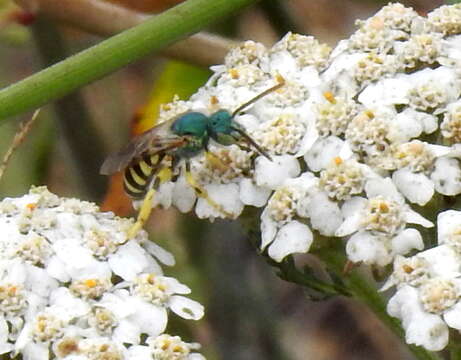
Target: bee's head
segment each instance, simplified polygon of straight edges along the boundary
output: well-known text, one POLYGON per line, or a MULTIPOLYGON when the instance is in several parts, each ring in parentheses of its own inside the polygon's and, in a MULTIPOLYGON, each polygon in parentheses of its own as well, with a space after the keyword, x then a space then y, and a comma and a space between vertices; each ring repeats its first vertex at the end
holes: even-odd
POLYGON ((234 120, 232 115, 229 111, 225 110, 218 110, 209 117, 208 124, 208 132, 211 138, 218 143, 222 145, 230 145, 235 143, 239 141, 240 135, 235 129, 236 125, 238 126, 234 120))
POLYGON ((219 110, 210 116, 208 123, 208 134, 213 140, 222 145, 229 145, 233 144, 244 143, 255 148, 258 152, 269 159, 271 158, 265 151, 260 148, 257 144, 244 130, 242 126, 233 119, 236 114, 235 111, 232 115, 228 110, 219 110))

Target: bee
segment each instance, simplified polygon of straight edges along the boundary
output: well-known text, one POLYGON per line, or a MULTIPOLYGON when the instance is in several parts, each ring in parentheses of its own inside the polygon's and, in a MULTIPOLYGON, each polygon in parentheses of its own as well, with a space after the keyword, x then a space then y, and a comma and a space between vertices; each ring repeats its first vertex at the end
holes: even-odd
POLYGON ((185 169, 185 177, 198 196, 206 199, 209 204, 228 217, 233 217, 214 201, 193 177, 190 170, 190 159, 203 152, 208 152, 208 145, 211 139, 221 145, 228 146, 235 143, 240 146, 253 147, 260 154, 271 160, 270 156, 247 134, 242 126, 234 120, 235 116, 253 103, 284 85, 284 80, 280 77, 278 84, 264 91, 237 108, 232 112, 225 109, 221 109, 208 116, 200 112, 186 112, 158 125, 136 137, 118 152, 109 156, 102 165, 100 171, 101 175, 109 175, 124 170, 124 190, 133 199, 144 199, 136 222, 128 232, 128 238, 134 237, 141 228, 150 215, 152 198, 159 187, 163 182, 171 180, 175 169, 182 159, 184 161, 185 169))

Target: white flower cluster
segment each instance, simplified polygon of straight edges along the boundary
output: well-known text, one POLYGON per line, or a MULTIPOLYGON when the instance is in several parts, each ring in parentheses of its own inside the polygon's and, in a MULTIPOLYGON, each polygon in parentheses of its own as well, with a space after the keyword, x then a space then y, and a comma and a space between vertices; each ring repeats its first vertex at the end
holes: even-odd
MULTIPOLYGON (((360 262, 375 266, 386 266, 396 261, 394 279, 400 279, 412 265, 399 264, 403 256, 425 248, 422 233, 429 234, 437 215, 431 215, 444 198, 461 195, 461 5, 443 6, 424 17, 398 3, 386 6, 369 19, 357 22, 357 31, 332 50, 311 37, 289 33, 270 49, 249 40, 229 53, 223 65, 213 67, 214 73, 207 85, 187 101, 171 103, 163 114, 164 120, 190 109, 210 114, 219 109, 232 111, 284 78, 284 86, 260 99, 236 119, 256 142, 272 157, 272 161, 251 151, 234 145, 226 147, 211 145, 210 150, 223 160, 224 167, 209 163, 202 155, 192 159, 194 174, 214 201, 234 217, 238 217, 247 205, 263 208, 261 220, 261 249, 276 261, 280 261, 289 254, 307 252, 318 235, 346 239, 346 254, 352 262, 360 262)), ((423 271, 428 281, 418 285, 395 280, 398 290, 390 306, 391 314, 402 317, 410 342, 421 344, 430 349, 439 349, 446 345, 446 326, 440 331, 436 344, 421 339, 423 330, 411 320, 424 313, 456 328, 449 314, 457 306, 459 269, 447 275, 436 271, 423 271), (404 291, 413 293, 422 310, 417 313, 401 309, 414 306, 405 302, 404 291), (449 298, 441 305, 438 292, 449 298)), ((194 210, 199 217, 211 219, 225 215, 202 198, 198 198, 181 175, 176 182, 163 184, 156 202, 166 206, 175 205, 182 211, 194 210)), ((443 267, 444 257, 433 256, 430 268, 443 267)), ((409 262, 425 262, 425 255, 419 256, 409 262)))
POLYGON ((203 315, 203 306, 182 295, 190 293, 190 289, 173 278, 164 276, 160 263, 170 266, 174 264, 173 256, 146 238, 146 233, 142 230, 136 238, 128 241, 125 234, 133 223, 129 220, 116 217, 111 213, 101 213, 94 204, 73 199, 60 198, 43 187, 32 188, 30 193, 20 198, 7 198, 0 202, 0 353, 12 356, 19 354, 26 360, 70 359, 113 360, 131 359, 160 360, 199 360, 205 357, 193 351, 199 348, 199 344, 188 344, 173 336, 164 333, 170 311, 186 319, 199 320, 203 315))
POLYGON ((326 236, 348 237, 347 254, 351 261, 383 266, 391 263, 395 257, 423 247, 421 234, 409 223, 433 228, 433 223, 412 210, 411 205, 425 206, 438 194, 452 196, 461 193, 460 147, 456 145, 461 125, 460 39, 455 24, 461 10, 459 5, 442 7, 425 18, 399 4, 390 4, 369 19, 357 23, 359 29, 347 40, 342 40, 334 50, 310 37, 289 33, 270 49, 249 40, 229 53, 224 64, 213 68, 215 73, 206 85, 188 101, 176 101, 164 107, 160 121, 191 110, 210 114, 219 109, 233 110, 284 78, 284 86, 260 99, 236 119, 256 142, 271 155, 272 160, 236 145, 227 146, 209 145, 215 156, 212 162, 203 154, 192 159, 193 173, 212 199, 226 211, 221 212, 203 198, 196 199, 196 195, 182 175, 174 182, 163 183, 153 205, 174 206, 185 212, 194 209, 200 218, 224 217, 228 213, 238 218, 246 205, 264 207, 261 221, 262 239, 261 246, 278 262, 291 253, 308 251, 316 233, 326 236))
POLYGON ((405 329, 407 342, 423 346, 428 349, 434 351, 442 350, 448 343, 449 327, 461 331, 461 211, 447 210, 439 214, 437 219, 438 229, 438 246, 418 253, 411 257, 397 256, 394 262, 394 271, 383 289, 395 286, 397 290, 388 303, 388 312, 393 316, 400 318, 405 329))

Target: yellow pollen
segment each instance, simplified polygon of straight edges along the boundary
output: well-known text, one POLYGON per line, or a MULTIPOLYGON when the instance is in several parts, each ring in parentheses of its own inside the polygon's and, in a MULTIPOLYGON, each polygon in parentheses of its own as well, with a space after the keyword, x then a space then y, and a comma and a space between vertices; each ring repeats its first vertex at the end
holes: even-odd
POLYGON ((277 73, 276 78, 277 82, 280 84, 285 84, 285 79, 281 74, 277 73))
POLYGON ((333 160, 335 164, 336 166, 337 164, 337 166, 342 164, 343 162, 342 158, 340 157, 335 157, 333 160))
POLYGON ((219 101, 217 97, 213 95, 213 96, 210 97, 210 103, 211 105, 215 105, 219 103, 219 101))
POLYGON ((178 345, 173 348, 173 352, 179 353, 183 352, 183 347, 179 345, 178 345))
POLYGON ((364 114, 370 119, 373 119, 375 117, 374 113, 370 110, 366 110, 365 112, 364 110, 364 114))
POLYGON ((325 91, 323 94, 323 95, 327 101, 328 101, 333 104, 336 104, 336 99, 333 94, 333 93, 329 91, 325 91))
POLYGON ((229 73, 232 79, 238 79, 240 76, 238 72, 239 71, 235 69, 231 69, 230 68, 229 73))
POLYGON ((85 286, 89 288, 95 288, 93 287, 97 286, 98 281, 95 279, 88 279, 84 281, 85 286))
POLYGON ((26 206, 28 209, 33 210, 37 207, 37 204, 35 203, 28 203, 26 206))
POLYGON ((412 269, 414 268, 408 265, 403 265, 402 268, 404 272, 408 274, 412 273, 414 269, 412 269))
POLYGON ((9 296, 14 296, 17 292, 17 288, 16 286, 12 286, 8 288, 8 292, 9 296))
POLYGON ((379 205, 379 208, 380 212, 385 213, 389 212, 389 208, 387 204, 383 202, 382 201, 379 205))

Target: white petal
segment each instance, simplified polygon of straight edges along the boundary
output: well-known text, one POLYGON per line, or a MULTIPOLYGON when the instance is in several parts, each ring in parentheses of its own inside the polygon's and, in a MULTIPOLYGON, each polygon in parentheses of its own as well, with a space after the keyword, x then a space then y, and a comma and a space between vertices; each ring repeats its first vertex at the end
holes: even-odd
POLYGON ((149 259, 148 255, 144 249, 139 244, 134 241, 130 241, 119 247, 116 253, 109 258, 109 264, 113 272, 125 280, 132 280, 140 273, 146 270, 151 265, 149 259))
POLYGON ((399 192, 395 185, 390 178, 375 178, 370 180, 366 182, 365 189, 368 198, 374 198, 372 197, 382 196, 388 199, 393 200, 400 203, 404 203, 404 198, 399 192))
POLYGON ((138 299, 129 304, 136 309, 135 313, 131 315, 130 319, 139 327, 141 333, 145 333, 150 336, 157 336, 162 333, 163 333, 166 327, 168 318, 167 317, 167 312, 165 308, 160 306, 156 306, 138 299))
POLYGON ((344 217, 344 221, 336 231, 334 236, 340 237, 352 234, 361 228, 363 218, 362 211, 366 208, 368 204, 368 200, 364 198, 360 197, 355 197, 345 201, 342 207, 341 211, 344 217))
POLYGON ((261 207, 265 205, 271 193, 269 189, 261 187, 255 185, 251 179, 245 178, 240 182, 240 198, 243 204, 257 207, 261 207))
POLYGON ((408 92, 413 84, 401 75, 397 75, 395 78, 382 80, 375 84, 368 85, 359 95, 358 100, 368 108, 373 108, 377 106, 400 104, 408 104, 408 92))
POLYGON ((424 247, 424 243, 420 232, 415 229, 407 228, 409 229, 405 229, 392 239, 391 244, 392 244, 392 248, 395 254, 405 255, 413 249, 422 250, 424 247))
POLYGON ((327 167, 331 162, 333 158, 340 156, 340 153, 343 148, 348 146, 346 142, 335 136, 331 136, 324 138, 320 138, 316 141, 312 147, 306 154, 304 158, 310 170, 316 172, 321 170, 327 167))
POLYGON ((458 234, 461 227, 461 212, 454 210, 448 210, 438 214, 437 218, 438 234, 438 244, 440 245, 446 243, 452 235, 458 234))
POLYGON ((149 346, 137 345, 133 345, 135 346, 130 346, 128 349, 128 357, 126 357, 130 360, 152 360, 152 351, 149 346))
POLYGON ((31 290, 34 293, 38 295, 43 297, 47 297, 52 290, 58 288, 58 283, 55 279, 51 278, 47 272, 43 269, 31 265, 27 265, 23 267, 27 270, 27 279, 25 285, 26 288, 31 290))
POLYGON ((50 302, 55 308, 55 316, 59 313, 59 317, 65 321, 70 321, 88 314, 90 310, 90 306, 87 301, 85 301, 72 295, 69 289, 61 287, 53 291, 50 295, 50 302))
POLYGON ((408 325, 415 313, 423 312, 420 301, 419 302, 418 291, 414 287, 407 285, 402 285, 396 292, 389 300, 387 306, 387 311, 391 316, 399 318, 402 322, 404 327, 408 325))
POLYGON ((154 208, 160 205, 164 208, 168 208, 170 207, 172 203, 172 199, 174 188, 175 187, 174 183, 169 181, 165 183, 161 184, 158 190, 153 197, 152 202, 152 207, 154 208))
POLYGON ((461 193, 461 171, 458 160, 451 158, 438 158, 435 162, 434 170, 431 175, 431 180, 434 182, 436 191, 444 195, 450 196, 457 195, 461 193))
POLYGON ((173 255, 169 252, 158 245, 152 241, 147 241, 142 244, 142 245, 146 250, 147 251, 156 258, 163 264, 169 266, 174 266, 175 264, 175 259, 173 255))
POLYGON ((126 319, 120 319, 117 326, 114 330, 112 335, 112 339, 120 343, 137 344, 139 343, 140 329, 138 325, 133 322, 126 319))
POLYGON ((337 203, 329 199, 326 193, 322 192, 317 192, 309 196, 308 201, 304 204, 310 219, 312 227, 317 230, 324 236, 333 236, 343 221, 342 214, 337 203))
POLYGON ((280 156, 272 156, 273 161, 272 161, 260 155, 256 160, 255 165, 254 178, 257 185, 265 187, 274 190, 284 183, 286 179, 297 177, 300 173, 300 166, 298 161, 294 156, 288 155, 284 155, 280 156))
POLYGON ((162 282, 166 283, 167 288, 171 293, 182 294, 189 294, 191 293, 191 289, 187 286, 179 282, 176 278, 163 276, 162 278, 162 282))
POLYGON ((461 303, 459 302, 453 306, 449 309, 445 311, 443 316, 445 321, 449 327, 454 328, 458 330, 461 330, 461 303))
POLYGON ((198 353, 191 353, 190 355, 189 353, 187 360, 206 360, 206 358, 202 355, 198 353))
POLYGON ((174 189, 172 197, 172 202, 175 207, 180 211, 184 213, 191 211, 194 205, 196 200, 196 196, 195 192, 192 188, 187 182, 184 176, 180 176, 175 183, 174 189))
POLYGON ((417 255, 427 260, 428 264, 430 264, 430 272, 432 276, 439 276, 444 278, 457 277, 460 275, 460 257, 452 247, 445 245, 440 245, 425 251, 421 252, 417 255))
POLYGON ((53 244, 53 248, 61 261, 63 262, 67 272, 72 277, 79 275, 82 271, 94 266, 96 261, 92 254, 90 250, 80 245, 81 233, 80 236, 76 238, 65 238, 58 240, 53 244))
POLYGON ((117 318, 125 318, 136 312, 135 306, 131 306, 130 303, 132 301, 138 301, 131 298, 127 290, 116 290, 116 294, 110 293, 105 293, 102 298, 98 305, 107 309, 114 313, 117 318))
POLYGON ((414 114, 415 110, 409 108, 404 111, 398 114, 393 118, 392 122, 392 126, 389 127, 389 132, 386 137, 392 142, 399 143, 403 143, 409 141, 410 139, 418 137, 423 131, 423 126, 414 114))
POLYGON ((308 127, 308 129, 306 129, 306 133, 301 142, 299 149, 296 154, 295 156, 298 157, 303 156, 307 153, 306 152, 310 150, 319 137, 318 131, 314 123, 312 121, 313 126, 312 127, 311 122, 309 122, 308 127))
POLYGON ((46 270, 49 275, 54 278, 62 282, 66 282, 70 281, 70 276, 66 270, 64 262, 56 256, 54 256, 48 261, 47 265, 46 270))
POLYGON ((366 198, 355 196, 357 197, 352 197, 352 198, 345 201, 341 208, 342 213, 345 218, 349 217, 361 212, 367 208, 368 204, 368 200, 366 198))
POLYGON ((169 304, 170 309, 175 313, 185 319, 191 320, 198 320, 202 318, 204 314, 204 307, 199 303, 195 301, 185 297, 176 295, 170 297, 169 304))
POLYGON ((448 155, 452 152, 452 148, 448 146, 439 145, 427 143, 425 145, 434 156, 438 158, 443 156, 448 155))
POLYGON ((267 246, 269 244, 274 240, 277 230, 277 224, 269 215, 268 207, 267 209, 266 207, 261 216, 261 250, 264 250, 267 246))
POLYGON ((349 259, 353 262, 363 262, 368 265, 375 264, 380 266, 384 266, 388 264, 393 260, 382 241, 371 234, 367 232, 358 232, 351 237, 347 242, 346 247, 346 252, 349 259))
POLYGON ((417 224, 427 228, 431 228, 435 225, 430 221, 426 219, 421 215, 417 212, 409 208, 407 208, 404 214, 404 218, 407 223, 417 224))
POLYGON ((22 359, 25 360, 49 360, 49 353, 48 346, 44 343, 35 343, 31 341, 22 351, 22 359))
MULTIPOLYGON (((229 184, 209 184, 204 187, 207 192, 209 197, 220 206, 228 213, 232 214, 234 218, 238 217, 243 210, 244 204, 241 202, 239 194, 239 186, 234 183, 229 184)), ((204 198, 199 198, 196 205, 195 211, 197 216, 202 219, 207 218, 222 218, 226 215, 214 207, 204 198)))
POLYGON ((424 313, 413 319, 406 329, 406 341, 410 344, 414 344, 425 348, 430 351, 439 351, 445 348, 448 343, 449 332, 448 327, 442 319, 438 316, 433 314, 424 313))
POLYGON ((434 193, 434 184, 425 174, 421 173, 412 173, 409 169, 406 168, 395 171, 392 176, 393 181, 401 193, 411 202, 423 206, 430 201, 434 193))
POLYGON ((313 241, 313 235, 308 226, 297 221, 293 221, 280 228, 273 242, 268 249, 269 256, 279 263, 286 256, 293 253, 304 253, 308 251, 313 241))

